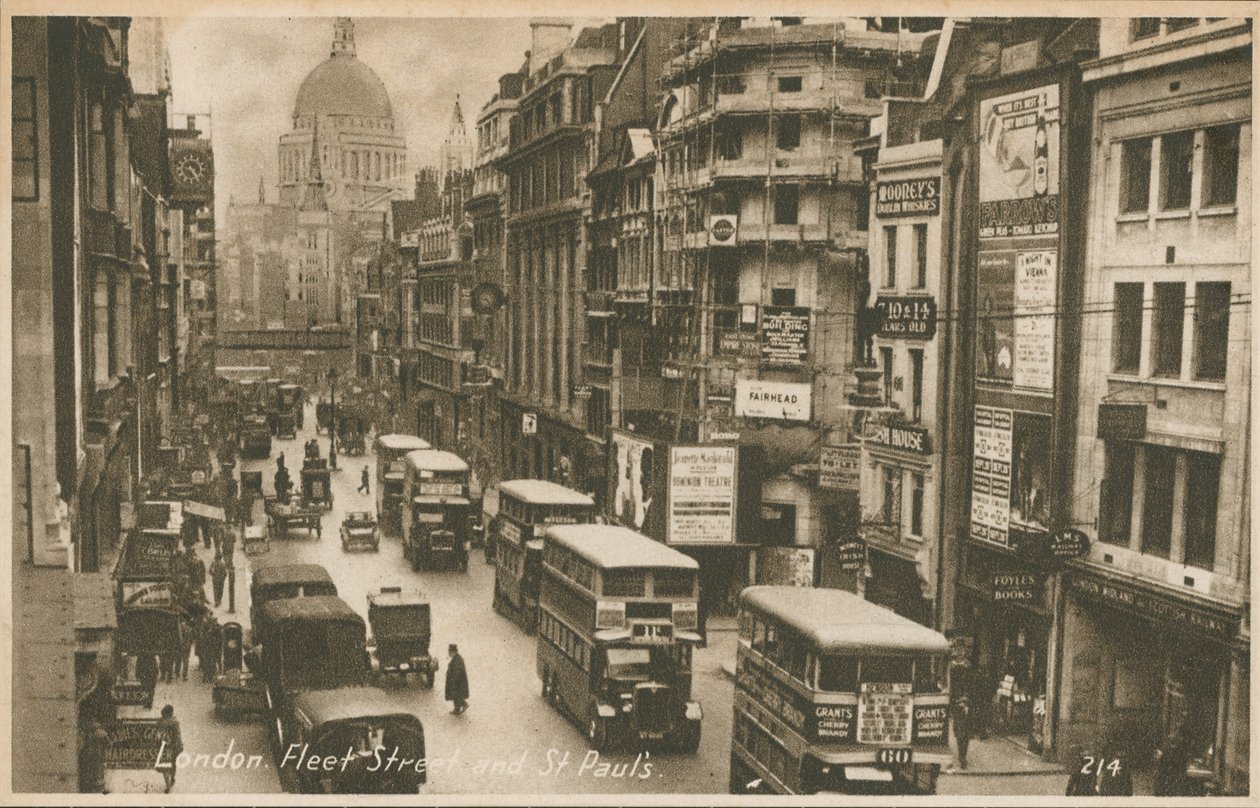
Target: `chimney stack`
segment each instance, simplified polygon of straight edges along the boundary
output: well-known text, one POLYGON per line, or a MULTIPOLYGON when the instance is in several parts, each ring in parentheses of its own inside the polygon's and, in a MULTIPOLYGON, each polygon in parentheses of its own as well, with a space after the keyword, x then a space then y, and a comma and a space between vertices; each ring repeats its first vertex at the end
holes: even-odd
POLYGON ((535 18, 530 20, 531 34, 531 48, 529 52, 529 71, 531 75, 565 49, 569 42, 572 30, 572 21, 565 18, 535 18))

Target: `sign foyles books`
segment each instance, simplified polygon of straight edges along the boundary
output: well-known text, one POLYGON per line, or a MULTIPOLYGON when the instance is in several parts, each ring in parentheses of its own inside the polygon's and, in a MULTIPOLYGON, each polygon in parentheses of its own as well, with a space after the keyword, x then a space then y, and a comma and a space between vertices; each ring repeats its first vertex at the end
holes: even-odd
POLYGON ((729 544, 735 542, 736 526, 736 484, 737 450, 735 446, 675 446, 670 448, 670 468, 668 490, 668 542, 682 544, 729 544))
POLYGON ((812 385, 805 383, 780 382, 752 379, 738 379, 736 383, 734 409, 737 417, 751 417, 793 421, 809 421, 812 414, 812 385))
POLYGON ((735 246, 737 239, 737 232, 738 216, 724 214, 709 216, 709 244, 713 246, 735 246))

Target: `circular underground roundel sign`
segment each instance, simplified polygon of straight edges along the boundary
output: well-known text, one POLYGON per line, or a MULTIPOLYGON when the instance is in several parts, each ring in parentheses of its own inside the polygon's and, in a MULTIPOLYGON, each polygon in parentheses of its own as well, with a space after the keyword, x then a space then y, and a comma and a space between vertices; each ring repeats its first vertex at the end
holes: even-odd
POLYGON ((724 242, 728 241, 733 237, 735 230, 734 224, 728 219, 717 219, 713 221, 711 228, 711 233, 714 239, 719 242, 724 242))

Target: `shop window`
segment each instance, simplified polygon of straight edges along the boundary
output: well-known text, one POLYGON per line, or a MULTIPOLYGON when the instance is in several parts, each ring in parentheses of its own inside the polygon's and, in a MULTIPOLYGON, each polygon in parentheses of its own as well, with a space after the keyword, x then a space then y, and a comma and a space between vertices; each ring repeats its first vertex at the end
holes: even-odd
POLYGON ((1160 209, 1166 211, 1189 209, 1191 195, 1191 181, 1193 169, 1194 131, 1185 131, 1164 135, 1161 140, 1161 153, 1160 209))
POLYGON ((923 534, 923 521, 924 499, 925 479, 923 474, 915 472, 911 474, 911 498, 910 535, 916 538, 921 538, 923 534))
POLYGON ((775 225, 793 225, 798 223, 799 203, 799 187, 794 185, 781 185, 774 188, 774 205, 775 225))
POLYGON ((802 91, 802 76, 783 76, 777 78, 777 85, 779 92, 786 93, 797 93, 802 91))
POLYGON ((884 287, 891 289, 896 287, 897 269, 897 227, 893 226, 884 226, 885 267, 884 287))
POLYGON ((1168 558, 1170 554, 1176 457, 1174 450, 1162 446, 1146 445, 1145 450, 1145 478, 1144 511, 1141 551, 1145 554, 1168 558))
POLYGON ((885 405, 891 405, 893 389, 893 374, 894 370, 893 357, 893 349, 890 347, 880 347, 881 364, 883 371, 883 400, 885 405))
POLYGON ((1144 283, 1116 283, 1114 290, 1113 372, 1138 374, 1140 366, 1143 318, 1144 283))
POLYGON ((924 363, 924 351, 920 349, 908 349, 911 362, 911 417, 913 423, 921 423, 923 416, 923 385, 924 363))
POLYGON ((1155 376, 1175 378, 1180 376, 1184 322, 1185 282, 1154 283, 1154 313, 1152 353, 1152 372, 1155 376))
POLYGON ((1152 154, 1152 140, 1147 138, 1126 141, 1122 144, 1121 193, 1120 213, 1147 212, 1149 206, 1152 154))
POLYGON ((915 249, 914 283, 912 288, 921 289, 926 288, 927 262, 927 224, 914 224, 913 230, 915 249))
POLYGON ((796 288, 774 288, 771 292, 771 304, 777 306, 792 307, 796 305, 796 288))
POLYGON ((1099 536, 1101 541, 1126 547, 1130 542, 1135 461, 1135 449, 1132 443, 1110 440, 1106 445, 1105 469, 1101 490, 1099 513, 1099 536))
POLYGON ((13 174, 12 195, 14 200, 33 201, 38 198, 38 142, 36 124, 36 87, 34 78, 14 78, 12 85, 12 168, 13 174))
POLYGON ((1185 564, 1211 570, 1214 566, 1216 538, 1216 528, 1220 473, 1220 455, 1192 452, 1187 454, 1185 505, 1185 564))
POLYGON ((801 120, 799 116, 788 115, 777 117, 776 122, 776 145, 779 150, 794 150, 799 148, 801 140, 801 120))
POLYGON ((882 524, 891 526, 899 523, 900 519, 899 507, 900 503, 899 495, 900 469, 890 466, 880 466, 881 472, 882 493, 881 510, 880 516, 882 524))
POLYGON ((1194 378, 1204 380, 1224 380, 1227 358, 1231 287, 1230 282, 1208 282, 1195 284, 1194 316, 1194 378))

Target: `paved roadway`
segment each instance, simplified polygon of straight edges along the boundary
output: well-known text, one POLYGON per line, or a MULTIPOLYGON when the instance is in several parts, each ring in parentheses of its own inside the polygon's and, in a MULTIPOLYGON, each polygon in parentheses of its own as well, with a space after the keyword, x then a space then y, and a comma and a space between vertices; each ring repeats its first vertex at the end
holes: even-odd
MULTIPOLYGON (((323 535, 271 541, 269 551, 247 559, 238 546, 237 610, 229 616, 225 603, 217 610, 221 620, 237 620, 247 627, 249 569, 271 564, 319 563, 330 571, 344 600, 366 617, 367 593, 386 585, 420 588, 432 602, 432 650, 444 659, 435 690, 387 682, 411 700, 425 725, 431 769, 425 794, 537 793, 696 794, 727 793, 733 685, 721 666, 734 656, 735 634, 729 631, 711 632, 709 646, 694 654, 694 694, 704 709, 701 749, 691 755, 660 751, 645 757, 624 753, 599 756, 588 750, 582 733, 543 701, 534 667, 535 639, 492 610, 493 570, 475 550, 467 572, 412 572, 402 556, 399 539, 383 538, 379 553, 343 553, 339 540, 341 517, 350 510, 374 510, 374 497, 356 492, 365 463, 375 484, 374 459, 340 456, 340 470, 333 473, 334 508, 323 517, 323 535), (471 690, 470 708, 464 715, 452 715, 441 693, 447 643, 458 643, 468 666, 471 690)), ((256 793, 281 791, 266 726, 260 718, 227 721, 212 714, 210 689, 195 668, 188 682, 159 684, 155 707, 171 702, 182 724, 185 747, 190 754, 216 754, 229 748, 246 756, 261 755, 262 767, 240 769, 197 766, 179 771, 177 793, 256 793)), ((944 794, 1015 794, 1062 793, 1062 776, 1032 775, 1022 776, 942 776, 938 790, 944 794)), ((277 453, 283 451, 297 487, 304 443, 314 434, 315 413, 309 408, 304 429, 295 440, 274 441, 271 459, 243 462, 243 469, 264 471, 264 489, 270 491, 277 453)), ((109 787, 116 792, 161 791, 161 776, 151 772, 110 772, 109 787)), ((328 437, 319 436, 322 454, 327 455, 328 437)), ((200 550, 208 565, 211 552, 200 550)), ((259 505, 255 523, 263 522, 259 505)))

